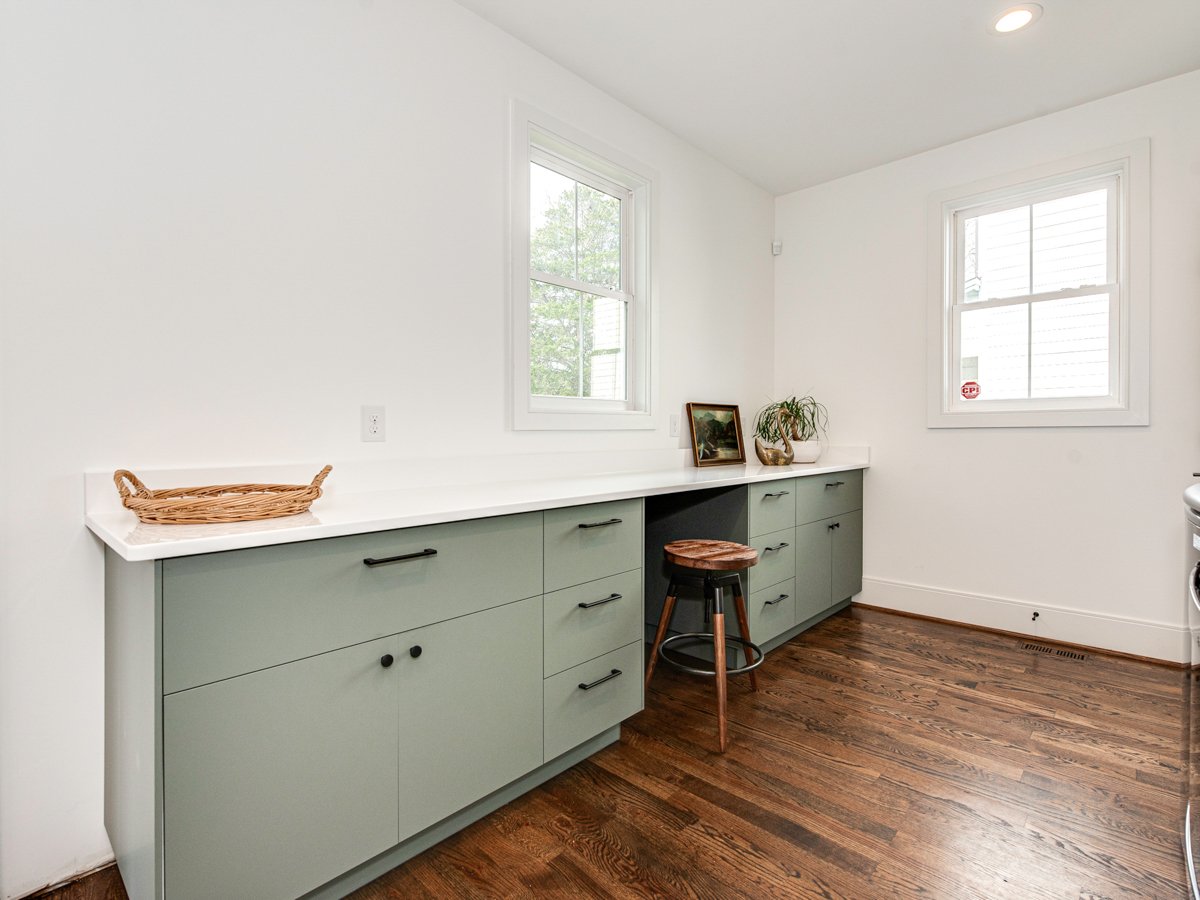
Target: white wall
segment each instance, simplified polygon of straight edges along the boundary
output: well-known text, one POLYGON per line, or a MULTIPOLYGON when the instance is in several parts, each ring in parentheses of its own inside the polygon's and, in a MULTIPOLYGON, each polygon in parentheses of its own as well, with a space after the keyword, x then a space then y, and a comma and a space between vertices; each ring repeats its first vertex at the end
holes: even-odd
POLYGON ((785 248, 776 265, 776 390, 812 392, 829 406, 834 442, 872 446, 865 513, 865 583, 862 602, 1162 658, 1183 658, 1185 536, 1180 493, 1200 468, 1200 250, 1200 71, 1028 122, 776 199, 777 233, 785 248), (1151 139, 1151 425, 1142 428, 926 429, 926 209, 932 192, 1146 136, 1151 139))
POLYGON ((767 194, 447 0, 155 4, 120 0, 88 4, 17 0, 0 13, 0 444, 3 499, 0 583, 0 895, 9 899, 97 863, 110 855, 102 824, 102 553, 82 524, 82 472, 89 468, 183 466, 581 450, 672 448, 664 417, 690 398, 757 405, 771 388, 772 200, 767 194), (659 429, 650 433, 520 434, 506 430, 505 222, 507 101, 515 96, 616 146, 660 172, 654 290, 659 312, 659 429), (358 409, 364 403, 388 406, 388 444, 358 442, 358 409))

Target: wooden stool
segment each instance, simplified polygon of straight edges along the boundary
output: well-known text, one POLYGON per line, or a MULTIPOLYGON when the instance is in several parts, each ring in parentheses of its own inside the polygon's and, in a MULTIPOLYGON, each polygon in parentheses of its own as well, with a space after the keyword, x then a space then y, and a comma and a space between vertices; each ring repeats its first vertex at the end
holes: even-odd
POLYGON ((722 753, 727 748, 726 681, 728 675, 749 672, 751 690, 757 690, 757 680, 754 671, 763 661, 763 651, 750 638, 745 601, 738 572, 757 564, 759 555, 753 548, 733 542, 714 540, 682 540, 665 544, 664 553, 667 562, 686 572, 673 572, 648 660, 645 681, 647 692, 659 656, 670 665, 686 672, 714 677, 716 688, 719 748, 722 753), (706 621, 712 620, 712 632, 678 634, 664 641, 674 611, 678 585, 687 582, 702 584, 706 609, 706 621), (713 670, 692 667, 666 655, 676 641, 711 640, 714 659, 713 670), (731 587, 741 637, 728 636, 725 631, 723 604, 724 587, 731 587), (741 667, 726 668, 726 643, 739 644, 746 652, 747 664, 741 667))

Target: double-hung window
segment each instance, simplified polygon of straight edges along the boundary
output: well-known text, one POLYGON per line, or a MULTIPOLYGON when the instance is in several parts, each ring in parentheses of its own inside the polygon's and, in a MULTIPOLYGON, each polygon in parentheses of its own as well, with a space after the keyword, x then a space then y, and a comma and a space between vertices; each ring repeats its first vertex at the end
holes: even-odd
POLYGON ((513 419, 516 429, 569 429, 650 428, 649 209, 651 178, 615 152, 561 124, 517 105, 513 112, 512 235, 513 419))
POLYGON ((1146 333, 1144 255, 1132 252, 1144 244, 1144 217, 1130 208, 1135 199, 1144 211, 1146 148, 1144 143, 1111 152, 1099 161, 1074 161, 1038 178, 1025 173, 998 186, 975 186, 937 196, 930 208, 936 240, 931 321, 932 391, 929 424, 936 426, 1145 424, 1147 420, 1145 367, 1146 333))

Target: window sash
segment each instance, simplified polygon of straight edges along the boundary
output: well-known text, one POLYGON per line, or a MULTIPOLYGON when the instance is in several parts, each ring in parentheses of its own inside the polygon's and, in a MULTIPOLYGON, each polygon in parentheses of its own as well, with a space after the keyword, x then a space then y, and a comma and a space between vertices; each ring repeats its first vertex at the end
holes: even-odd
MULTIPOLYGON (((583 350, 584 338, 582 323, 580 328, 577 360, 579 381, 578 394, 570 396, 537 393, 532 386, 532 371, 533 359, 531 353, 528 363, 530 370, 530 399, 538 405, 585 403, 590 407, 597 404, 620 404, 612 408, 627 408, 631 398, 629 379, 632 368, 630 358, 630 343, 628 331, 629 325, 628 321, 629 311, 627 306, 624 312, 625 321, 622 326, 622 342, 621 347, 594 349, 586 355, 583 350), (624 354, 625 362, 622 384, 625 396, 618 398, 590 397, 583 396, 583 376, 585 356, 593 356, 624 354)), ((571 289, 592 298, 603 297, 605 295, 582 289, 571 289)), ((529 304, 532 308, 532 290, 529 304)), ((531 278, 531 283, 538 280, 531 278)), ((581 305, 584 298, 580 298, 581 305)))
POLYGON ((991 301, 957 304, 952 311, 952 333, 951 356, 947 361, 948 383, 954 391, 949 405, 952 412, 982 412, 1018 409, 1029 410, 1108 409, 1118 407, 1120 400, 1121 356, 1120 351, 1120 301, 1119 284, 1072 289, 1014 298, 1004 298, 991 301), (1039 303, 1084 296, 1095 296, 1108 294, 1108 391, 1104 395, 1080 397, 1076 396, 1032 398, 1034 355, 1033 307, 1039 303), (1029 311, 1026 330, 1026 398, 989 399, 985 396, 970 400, 963 399, 956 386, 960 385, 962 329, 961 318, 964 313, 1002 307, 1027 307, 1029 311))
POLYGON ((634 261, 632 257, 633 246, 634 194, 631 190, 566 159, 550 150, 531 142, 529 153, 529 163, 535 163, 586 186, 615 198, 620 202, 620 289, 615 292, 605 286, 565 278, 529 267, 530 277, 567 288, 603 295, 628 302, 633 299, 634 261))
MULTIPOLYGON (((1109 284, 1119 283, 1122 279, 1120 268, 1120 208, 1121 178, 1118 173, 1075 179, 1049 187, 1008 195, 998 200, 957 208, 952 211, 953 223, 952 233, 954 246, 943 251, 953 258, 952 306, 966 305, 981 309, 995 300, 967 301, 965 297, 966 252, 965 223, 969 219, 1064 198, 1101 189, 1107 189, 1106 232, 1106 268, 1109 284)), ((1033 235, 1030 229, 1030 280, 1034 278, 1033 235)), ((1037 298, 1039 294, 1029 293, 1000 300, 1037 298)), ((1082 287, 1103 288, 1103 284, 1082 287)))

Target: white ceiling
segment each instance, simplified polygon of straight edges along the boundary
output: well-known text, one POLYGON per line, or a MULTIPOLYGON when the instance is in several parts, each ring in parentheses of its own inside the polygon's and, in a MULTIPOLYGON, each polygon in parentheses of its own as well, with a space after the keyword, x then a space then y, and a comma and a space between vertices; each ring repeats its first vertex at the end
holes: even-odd
MULTIPOLYGON (((1026 31, 998 37, 987 30, 995 15, 1018 0, 659 0, 457 0, 470 9, 775 194, 789 192, 1023 120, 1200 68, 1200 1, 1189 0, 1042 0, 1044 15, 1026 31)), ((1180 110, 1180 115, 1200 116, 1200 110, 1180 110)))

